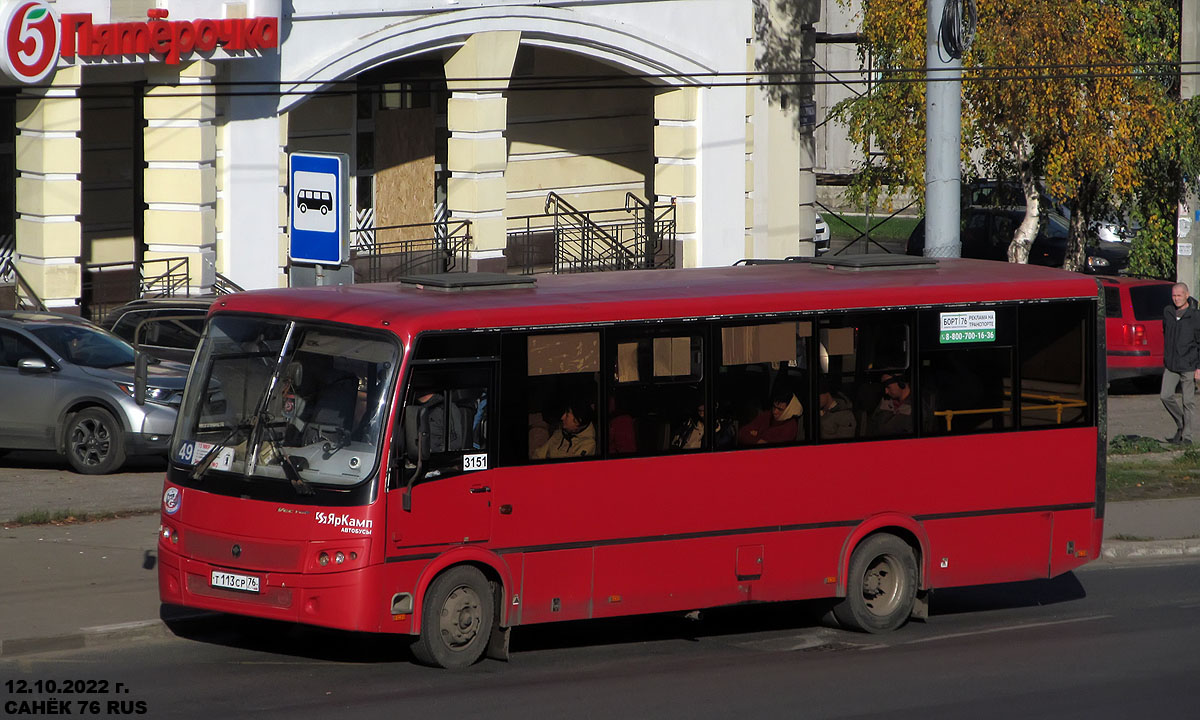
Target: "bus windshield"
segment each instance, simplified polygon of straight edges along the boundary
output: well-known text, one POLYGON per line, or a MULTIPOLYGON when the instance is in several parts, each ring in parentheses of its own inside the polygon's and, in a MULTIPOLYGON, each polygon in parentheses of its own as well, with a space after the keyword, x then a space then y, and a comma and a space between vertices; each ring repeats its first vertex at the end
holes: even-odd
POLYGON ((227 315, 214 316, 198 352, 181 411, 171 458, 191 468, 192 478, 199 480, 211 472, 230 472, 249 478, 290 481, 302 495, 310 491, 309 483, 349 487, 370 478, 377 467, 381 427, 398 357, 398 344, 385 335, 285 319, 227 315))

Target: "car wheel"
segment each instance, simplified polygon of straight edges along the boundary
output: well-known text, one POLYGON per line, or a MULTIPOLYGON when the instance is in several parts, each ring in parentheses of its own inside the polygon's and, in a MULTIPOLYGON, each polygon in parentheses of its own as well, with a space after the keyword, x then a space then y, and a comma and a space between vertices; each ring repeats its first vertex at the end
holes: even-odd
POLYGON ((66 436, 66 455, 69 463, 75 471, 84 474, 107 474, 119 468, 125 461, 125 440, 123 431, 115 418, 108 412, 100 408, 88 408, 71 417, 66 436))

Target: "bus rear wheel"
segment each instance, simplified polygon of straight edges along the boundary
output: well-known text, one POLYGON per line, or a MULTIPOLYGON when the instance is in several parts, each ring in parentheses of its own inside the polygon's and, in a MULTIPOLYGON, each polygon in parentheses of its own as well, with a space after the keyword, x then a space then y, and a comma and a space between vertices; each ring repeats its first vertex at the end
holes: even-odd
POLYGON ((429 587, 424 600, 420 635, 411 648, 419 663, 449 669, 463 669, 477 662, 485 651, 490 637, 494 615, 494 599, 490 584, 478 569, 468 566, 458 566, 437 577, 429 587))
POLYGON ((856 548, 850 560, 846 597, 835 606, 834 615, 843 626, 849 629, 873 633, 888 632, 901 626, 911 614, 914 604, 918 575, 916 561, 912 548, 898 537, 888 534, 870 536, 856 548))

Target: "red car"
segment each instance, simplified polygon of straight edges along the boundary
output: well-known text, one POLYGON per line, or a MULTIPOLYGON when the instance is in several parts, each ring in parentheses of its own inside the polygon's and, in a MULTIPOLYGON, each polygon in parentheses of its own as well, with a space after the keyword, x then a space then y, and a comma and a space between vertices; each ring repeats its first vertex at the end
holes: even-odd
POLYGON ((1171 291, 1174 283, 1169 281, 1121 277, 1106 277, 1099 279, 1105 291, 1107 360, 1108 380, 1161 376, 1163 369, 1163 338, 1162 323, 1164 308, 1171 303, 1171 291))

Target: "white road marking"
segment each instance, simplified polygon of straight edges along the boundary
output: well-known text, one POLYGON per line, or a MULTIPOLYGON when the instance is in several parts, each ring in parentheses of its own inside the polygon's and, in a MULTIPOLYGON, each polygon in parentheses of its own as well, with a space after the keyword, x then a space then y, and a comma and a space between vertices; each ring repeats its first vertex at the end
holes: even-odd
POLYGON ((1005 632, 1060 625, 1099 620, 1113 617, 1113 615, 1102 615, 1047 622, 1033 623, 966 632, 942 635, 908 641, 900 644, 915 644, 950 639, 1005 632))

